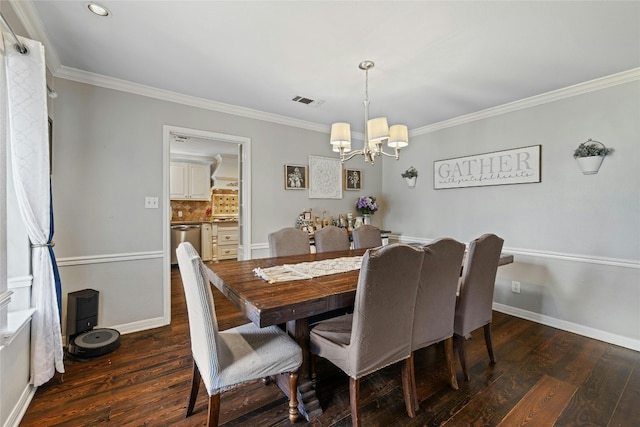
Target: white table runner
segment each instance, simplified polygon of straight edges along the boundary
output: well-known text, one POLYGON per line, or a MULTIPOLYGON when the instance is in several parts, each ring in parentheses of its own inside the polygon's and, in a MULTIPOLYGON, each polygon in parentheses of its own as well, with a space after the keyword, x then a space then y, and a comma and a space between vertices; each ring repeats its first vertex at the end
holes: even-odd
POLYGON ((310 278, 334 274, 360 269, 363 256, 356 256, 354 257, 346 257, 294 264, 285 264, 281 266, 277 266, 265 268, 256 268, 252 271, 259 277, 271 283, 308 279, 310 278))

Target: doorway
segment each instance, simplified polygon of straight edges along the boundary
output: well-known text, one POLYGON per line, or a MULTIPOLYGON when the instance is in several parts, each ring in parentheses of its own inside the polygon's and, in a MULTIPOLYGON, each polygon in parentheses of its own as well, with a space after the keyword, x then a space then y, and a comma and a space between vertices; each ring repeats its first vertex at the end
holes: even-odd
POLYGON ((250 178, 251 166, 250 162, 251 142, 250 138, 188 128, 164 125, 163 131, 163 232, 164 272, 163 276, 164 302, 164 321, 169 325, 171 314, 171 288, 170 239, 171 205, 169 189, 170 151, 171 141, 176 137, 194 138, 200 141, 210 141, 213 145, 222 143, 236 149, 238 157, 238 243, 238 260, 251 259, 251 197, 250 178))

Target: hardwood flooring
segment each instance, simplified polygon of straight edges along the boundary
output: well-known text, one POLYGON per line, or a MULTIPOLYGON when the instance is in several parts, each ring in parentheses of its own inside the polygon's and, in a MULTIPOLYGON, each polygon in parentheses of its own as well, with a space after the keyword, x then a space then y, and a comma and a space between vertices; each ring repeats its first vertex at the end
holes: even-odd
MULTIPOLYGON (((459 390, 452 390, 448 384, 443 347, 436 345, 418 352, 415 365, 420 406, 415 419, 408 418, 404 407, 399 366, 392 366, 364 378, 360 383, 364 426, 559 426, 640 426, 640 353, 495 312, 493 324, 493 343, 498 364, 490 367, 481 329, 474 333, 466 346, 471 381, 465 382, 457 362, 459 390)), ((193 416, 184 418, 189 393, 191 362, 187 313, 179 273, 176 268, 172 272, 172 322, 169 326, 122 336, 122 346, 110 354, 85 362, 67 360, 63 379, 58 376, 39 388, 22 421, 21 426, 197 426, 205 424, 207 408, 206 391, 201 387, 193 416)), ((222 394, 220 425, 231 426, 288 426, 286 399, 276 386, 256 382, 222 394)), ((328 362, 318 358, 318 376, 317 391, 324 413, 310 422, 298 421, 297 425, 322 426, 351 426, 348 378, 328 362)), ((214 288, 219 327, 226 329, 248 321, 214 288)))

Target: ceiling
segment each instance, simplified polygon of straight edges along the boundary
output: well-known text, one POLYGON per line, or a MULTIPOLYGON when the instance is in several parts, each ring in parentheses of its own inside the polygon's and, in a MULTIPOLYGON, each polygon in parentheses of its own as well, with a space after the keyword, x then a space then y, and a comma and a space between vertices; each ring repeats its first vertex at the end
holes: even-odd
POLYGON ((16 11, 27 7, 36 12, 35 27, 44 35, 50 69, 58 78, 89 73, 326 126, 338 121, 350 122, 354 131, 363 132, 365 73, 357 67, 362 60, 373 60, 376 65, 369 73, 370 117, 387 116, 390 124, 403 123, 414 129, 631 69, 640 67, 640 1, 351 1, 98 1, 112 12, 110 17, 99 17, 89 12, 86 1, 44 1, 11 2, 16 11), (291 101, 297 95, 321 102, 308 105, 291 101))

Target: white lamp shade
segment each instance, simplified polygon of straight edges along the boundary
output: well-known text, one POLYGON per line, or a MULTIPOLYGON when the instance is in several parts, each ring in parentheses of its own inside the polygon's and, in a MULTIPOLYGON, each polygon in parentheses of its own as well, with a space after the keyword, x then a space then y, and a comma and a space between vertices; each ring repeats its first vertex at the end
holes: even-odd
POLYGON ((371 119, 367 121, 367 135, 369 140, 369 144, 373 143, 380 144, 382 140, 389 137, 389 128, 386 117, 381 117, 377 118, 371 119))
POLYGON ((408 146, 408 129, 406 125, 392 125, 389 130, 389 134, 388 145, 391 148, 397 148, 399 149, 408 146))
POLYGON ((341 147, 345 153, 351 151, 351 142, 350 123, 333 123, 331 129, 330 142, 333 147, 333 151, 339 152, 341 147))

